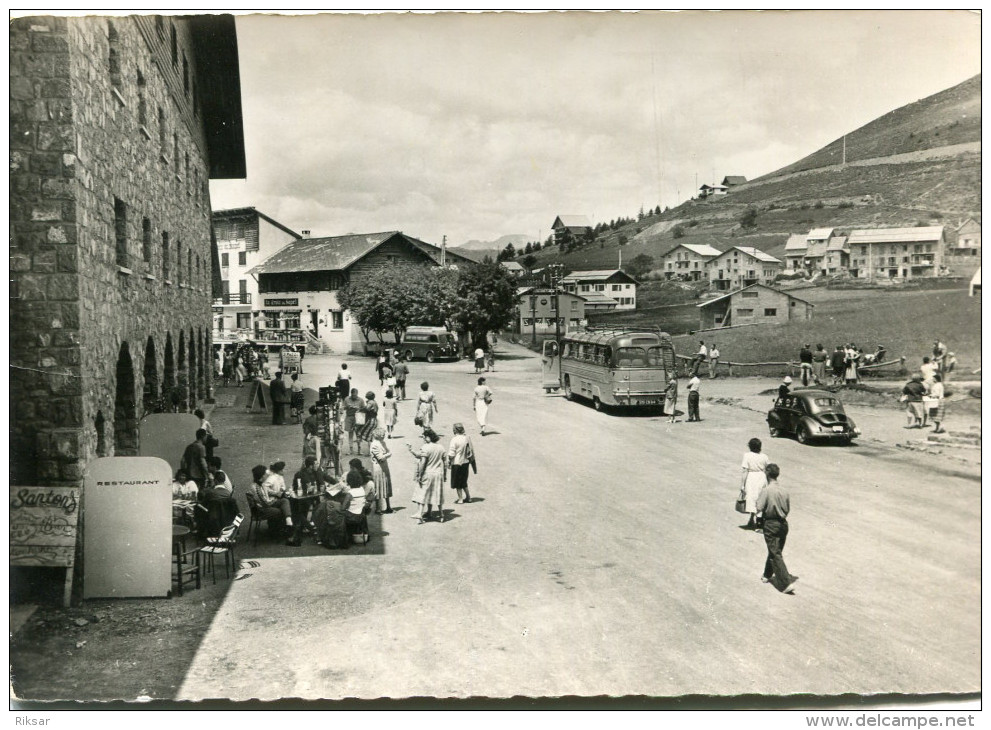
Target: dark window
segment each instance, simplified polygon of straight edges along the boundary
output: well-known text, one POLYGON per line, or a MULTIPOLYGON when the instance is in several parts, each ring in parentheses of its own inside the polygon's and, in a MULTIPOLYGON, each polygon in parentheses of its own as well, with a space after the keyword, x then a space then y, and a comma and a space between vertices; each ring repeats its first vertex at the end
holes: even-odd
POLYGON ((177 32, 174 24, 170 25, 171 31, 171 58, 173 67, 178 67, 178 55, 177 32))
POLYGON ((180 171, 179 164, 179 142, 177 133, 173 133, 173 160, 175 161, 176 173, 178 175, 180 171))
POLYGON ((149 218, 143 218, 142 223, 142 235, 143 257, 145 262, 150 263, 152 258, 151 224, 149 218))
POLYGON ((147 112, 147 104, 145 96, 145 91, 146 83, 144 77, 139 68, 137 72, 137 82, 139 98, 138 103, 138 123, 143 127, 148 127, 147 112))
POLYGON ((201 259, 199 253, 196 256, 196 277, 194 281, 194 285, 199 285, 201 282, 202 273, 201 270, 201 259))
POLYGON ((343 317, 343 312, 339 311, 332 311, 332 328, 336 330, 340 330, 344 328, 343 317))
POLYGON ((182 70, 184 93, 187 98, 189 97, 190 89, 189 64, 184 52, 182 55, 182 70))
POLYGON ((192 276, 192 272, 193 254, 191 248, 187 248, 187 253, 186 283, 191 285, 193 283, 191 280, 192 276))
POLYGON ((176 268, 175 272, 176 282, 181 284, 183 279, 182 264, 182 257, 183 249, 181 240, 177 240, 176 253, 176 268))
POLYGON ((127 234, 127 218, 126 203, 115 197, 114 202, 115 230, 116 248, 116 258, 118 266, 128 267, 127 234))
MULTIPOLYGON (((245 295, 247 292, 247 281, 244 279, 240 279, 238 283, 239 291, 241 295, 245 295)), ((242 303, 244 303, 243 296, 242 297, 242 303)))
POLYGON ((113 87, 119 90, 122 84, 121 79, 120 56, 120 44, 118 32, 113 22, 108 20, 107 22, 108 30, 109 52, 109 71, 111 83, 113 87))
POLYGON ((773 317, 777 316, 777 308, 764 308, 764 316, 773 317))
POLYGON ((162 270, 164 279, 169 279, 171 271, 170 258, 170 248, 169 233, 162 231, 162 270))
POLYGON ((221 266, 226 269, 229 265, 229 253, 222 253, 221 256, 221 266))
POLYGON ((161 150, 161 154, 164 156, 167 151, 166 147, 167 143, 167 130, 166 126, 165 113, 163 108, 159 107, 158 110, 159 132, 159 142, 161 150))
POLYGON ((246 252, 241 250, 238 254, 238 263, 241 267, 246 265, 246 252))

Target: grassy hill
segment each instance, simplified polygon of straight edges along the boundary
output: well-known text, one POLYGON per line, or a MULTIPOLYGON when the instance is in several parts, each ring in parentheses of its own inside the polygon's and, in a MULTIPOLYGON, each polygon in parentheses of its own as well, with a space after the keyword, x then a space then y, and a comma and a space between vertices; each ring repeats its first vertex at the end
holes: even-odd
POLYGON ((560 262, 568 269, 612 268, 642 253, 656 260, 679 243, 705 243, 723 251, 734 245, 754 246, 780 258, 789 234, 806 232, 813 227, 833 227, 842 230, 887 226, 944 225, 951 229, 969 217, 981 220, 980 75, 956 86, 893 111, 847 135, 847 166, 841 166, 842 138, 789 166, 734 189, 730 194, 707 200, 692 200, 662 212, 599 234, 595 241, 567 254, 553 246, 536 253, 537 267, 560 262), (749 206, 758 209, 757 227, 743 229, 738 219, 749 206))
MULTIPOLYGON (((979 141, 981 137, 981 74, 958 85, 892 111, 846 135, 846 162, 851 162, 979 141)), ((778 177, 785 174, 840 164, 843 159, 843 137, 808 156, 775 172, 757 179, 758 181, 778 177)))

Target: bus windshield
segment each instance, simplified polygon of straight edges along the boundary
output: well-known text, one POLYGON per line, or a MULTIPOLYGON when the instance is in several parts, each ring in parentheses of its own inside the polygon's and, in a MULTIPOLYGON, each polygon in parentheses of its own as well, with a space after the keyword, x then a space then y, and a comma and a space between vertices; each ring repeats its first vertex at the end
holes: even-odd
POLYGON ((640 347, 621 347, 616 349, 615 358, 615 367, 645 367, 647 364, 647 356, 645 350, 640 347))

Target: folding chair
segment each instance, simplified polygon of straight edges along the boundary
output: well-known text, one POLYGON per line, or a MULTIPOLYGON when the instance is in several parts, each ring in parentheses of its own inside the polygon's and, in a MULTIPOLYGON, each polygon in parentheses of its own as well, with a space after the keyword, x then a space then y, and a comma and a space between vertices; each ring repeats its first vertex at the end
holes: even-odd
POLYGON ((219 553, 224 555, 225 574, 228 579, 235 566, 234 557, 234 550, 236 543, 236 537, 244 518, 242 514, 238 514, 230 525, 222 530, 220 536, 207 538, 207 545, 199 549, 199 553, 206 558, 206 568, 212 575, 214 585, 216 581, 215 558, 219 553))

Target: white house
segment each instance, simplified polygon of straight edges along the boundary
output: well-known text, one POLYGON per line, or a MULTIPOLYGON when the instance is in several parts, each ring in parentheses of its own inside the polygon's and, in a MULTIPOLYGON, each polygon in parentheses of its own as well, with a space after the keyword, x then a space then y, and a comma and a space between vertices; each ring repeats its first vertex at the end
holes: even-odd
MULTIPOLYGON (((636 294, 638 282, 620 269, 600 270, 574 271, 561 279, 561 284, 565 291, 578 294, 584 296, 590 294, 600 294, 616 301, 616 310, 631 310, 636 308, 636 294)), ((586 310, 590 309, 587 303, 586 310)))
POLYGON ((693 244, 681 243, 670 250, 661 257, 660 267, 666 279, 677 279, 697 281, 708 278, 707 263, 721 253, 718 249, 706 244, 693 244))
POLYGON ((847 241, 850 252, 850 274, 857 278, 872 279, 876 278, 905 279, 935 277, 944 263, 945 236, 943 226, 867 229, 852 230, 847 241))
POLYGON ((710 289, 716 291, 728 291, 745 288, 754 284, 770 285, 783 268, 782 261, 756 248, 734 246, 708 262, 710 289))

